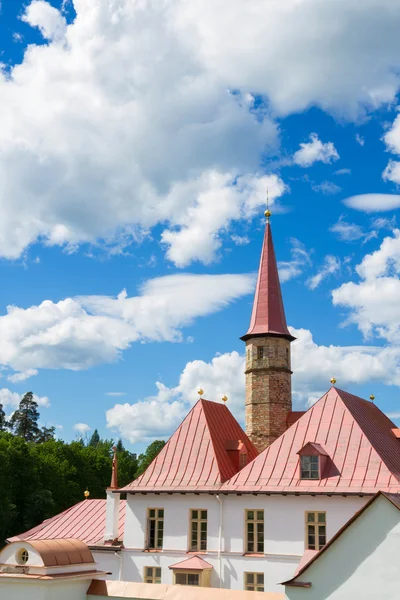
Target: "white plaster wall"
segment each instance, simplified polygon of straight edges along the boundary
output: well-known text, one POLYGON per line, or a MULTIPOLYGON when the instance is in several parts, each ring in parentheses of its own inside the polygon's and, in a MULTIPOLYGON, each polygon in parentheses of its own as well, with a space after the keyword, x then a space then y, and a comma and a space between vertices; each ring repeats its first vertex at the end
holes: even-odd
POLYGON ((0 598, 6 600, 25 600, 29 598, 29 600, 86 600, 86 593, 91 582, 87 580, 83 581, 76 581, 66 580, 62 582, 40 582, 36 580, 27 580, 12 578, 2 578, 0 581, 0 598))
POLYGON ((299 579, 313 583, 310 589, 286 587, 286 596, 291 600, 346 600, 357 598, 364 600, 375 600, 379 599, 394 600, 399 598, 400 580, 400 571, 398 559, 400 548, 400 512, 383 497, 376 500, 335 542, 299 579))
POLYGON ((106 578, 108 580, 120 580, 120 570, 122 569, 121 565, 122 559, 121 552, 115 552, 111 550, 103 551, 97 551, 93 550, 92 552, 94 559, 96 563, 96 569, 103 572, 109 573, 106 578))
MULTIPOLYGON (((367 498, 354 497, 280 496, 227 495, 221 497, 223 504, 223 535, 221 561, 222 587, 229 589, 244 589, 244 572, 265 572, 265 591, 284 591, 279 583, 292 577, 304 551, 305 510, 327 511, 327 532, 328 540, 366 502, 367 498), (244 519, 245 509, 264 509, 265 529, 265 555, 261 557, 244 556, 244 519)), ((218 558, 218 541, 220 508, 215 496, 203 494, 171 495, 149 495, 128 495, 124 542, 125 549, 121 553, 123 564, 121 580, 143 582, 144 566, 160 566, 162 570, 162 582, 168 584, 173 582, 169 566, 190 557, 188 553, 189 509, 208 509, 208 551, 201 556, 213 566, 211 586, 220 587, 220 562, 218 558), (147 511, 148 507, 164 509, 164 546, 162 552, 144 552, 147 511)))

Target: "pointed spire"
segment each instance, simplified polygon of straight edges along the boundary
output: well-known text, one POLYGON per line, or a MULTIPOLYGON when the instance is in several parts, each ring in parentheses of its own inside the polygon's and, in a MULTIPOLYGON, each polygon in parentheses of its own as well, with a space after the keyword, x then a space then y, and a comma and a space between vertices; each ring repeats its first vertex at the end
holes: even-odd
POLYGON ((112 449, 114 454, 113 456, 111 481, 109 489, 118 489, 118 465, 117 452, 117 448, 114 446, 112 449))
POLYGON ((295 339, 290 333, 287 327, 275 254, 270 223, 270 210, 267 208, 265 215, 267 219, 258 276, 250 325, 248 331, 241 339, 245 341, 252 337, 271 335, 285 337, 291 341, 295 339))

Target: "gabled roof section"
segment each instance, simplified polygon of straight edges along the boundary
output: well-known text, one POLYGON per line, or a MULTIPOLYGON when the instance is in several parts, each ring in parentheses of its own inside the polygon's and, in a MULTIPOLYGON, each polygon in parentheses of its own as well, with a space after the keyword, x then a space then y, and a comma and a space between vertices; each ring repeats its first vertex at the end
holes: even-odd
POLYGON ((287 327, 281 290, 270 224, 268 220, 266 225, 256 288, 250 325, 247 332, 241 339, 245 341, 251 337, 269 335, 282 336, 290 340, 296 339, 290 333, 287 327))
POLYGON ((192 409, 161 451, 144 473, 137 479, 120 491, 127 492, 154 492, 177 491, 186 492, 205 489, 216 489, 229 478, 236 474, 238 470, 227 449, 227 442, 241 440, 247 451, 249 461, 253 460, 258 454, 256 449, 227 407, 222 404, 200 399, 192 409))
POLYGON ((169 566, 169 569, 176 570, 202 570, 213 569, 212 565, 197 555, 169 566))
MULTIPOLYGON (((75 505, 63 512, 45 521, 36 527, 21 534, 8 539, 8 542, 20 541, 49 540, 55 540, 75 538, 83 542, 89 546, 94 546, 103 545, 103 540, 105 528, 106 512, 106 499, 89 499, 81 502, 75 505)), ((122 540, 124 529, 126 501, 120 501, 119 524, 119 539, 122 540)))
POLYGON ((329 456, 327 452, 325 450, 320 444, 313 442, 307 442, 297 453, 297 454, 302 455, 308 455, 306 454, 316 455, 329 456))
POLYGON ((400 442, 392 432, 394 424, 375 404, 333 387, 328 392, 250 464, 222 486, 221 491, 233 492, 312 493, 354 493, 373 494, 380 490, 396 493, 400 492, 400 442), (322 478, 317 480, 300 480, 299 451, 308 443, 320 444, 329 456, 322 478))
POLYGON ((366 512, 371 505, 380 497, 384 498, 388 501, 398 510, 400 510, 400 497, 398 494, 394 494, 378 491, 360 510, 356 512, 326 544, 320 551, 312 551, 306 550, 302 558, 293 578, 282 583, 282 585, 294 586, 298 586, 302 587, 306 585, 310 586, 310 584, 299 581, 297 581, 298 577, 305 573, 312 564, 333 545, 338 538, 365 512, 366 512))

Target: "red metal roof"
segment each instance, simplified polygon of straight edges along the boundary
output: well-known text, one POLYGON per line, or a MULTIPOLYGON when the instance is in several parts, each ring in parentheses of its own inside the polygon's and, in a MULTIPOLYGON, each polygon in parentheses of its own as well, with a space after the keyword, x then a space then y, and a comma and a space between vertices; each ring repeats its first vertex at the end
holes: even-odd
MULTIPOLYGON (((90 499, 81 502, 26 532, 8 539, 9 542, 26 540, 28 541, 39 540, 66 539, 75 538, 85 543, 89 546, 103 545, 103 540, 105 528, 106 508, 106 499, 90 499)), ((119 530, 119 539, 123 540, 126 501, 120 501, 119 530)))
POLYGON ((379 490, 390 492, 400 492, 400 443, 391 430, 394 426, 391 420, 372 403, 333 387, 283 434, 276 440, 253 461, 221 487, 221 491, 232 492, 361 493, 372 494, 379 490), (319 480, 300 480, 298 453, 308 442, 319 443, 329 456, 324 472, 324 477, 319 480))
POLYGON ((233 450, 227 450, 227 441, 241 441, 245 445, 249 462, 257 456, 258 452, 243 430, 225 405, 200 399, 145 472, 137 479, 122 490, 130 492, 177 491, 210 490, 218 488, 221 484, 237 473, 238 469, 232 455, 233 450))
POLYGON ((251 337, 270 334, 283 336, 291 340, 295 339, 290 333, 287 327, 275 254, 270 223, 267 220, 265 231, 254 301, 250 325, 248 331, 241 339, 245 340, 251 337))
POLYGON ((168 567, 171 569, 176 570, 180 569, 185 570, 200 570, 213 569, 212 565, 197 555, 190 558, 170 566, 168 567))

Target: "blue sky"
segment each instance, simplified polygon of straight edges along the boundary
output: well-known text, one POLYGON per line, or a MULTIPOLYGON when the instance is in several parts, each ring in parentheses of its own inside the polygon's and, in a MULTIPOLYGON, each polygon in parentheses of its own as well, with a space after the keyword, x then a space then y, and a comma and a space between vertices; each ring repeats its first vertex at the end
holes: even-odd
POLYGON ((243 418, 243 346, 239 338, 247 329, 262 239, 266 187, 270 190, 274 242, 281 273, 288 324, 295 329, 293 397, 295 409, 307 406, 326 390, 333 374, 339 387, 367 397, 373 392, 381 409, 399 419, 400 351, 400 235, 397 231, 400 202, 400 118, 397 111, 400 86, 400 2, 308 2, 287 2, 285 15, 277 6, 235 2, 226 2, 171 0, 165 9, 149 1, 140 8, 127 0, 27 2, 3 0, 0 16, 0 208, 0 365, 0 400, 10 413, 24 392, 31 389, 39 398, 43 423, 57 425, 60 437, 68 440, 97 427, 103 436, 120 437, 138 451, 154 437, 167 437, 194 402, 200 384, 208 398, 217 400, 226 393, 235 416, 243 418))

